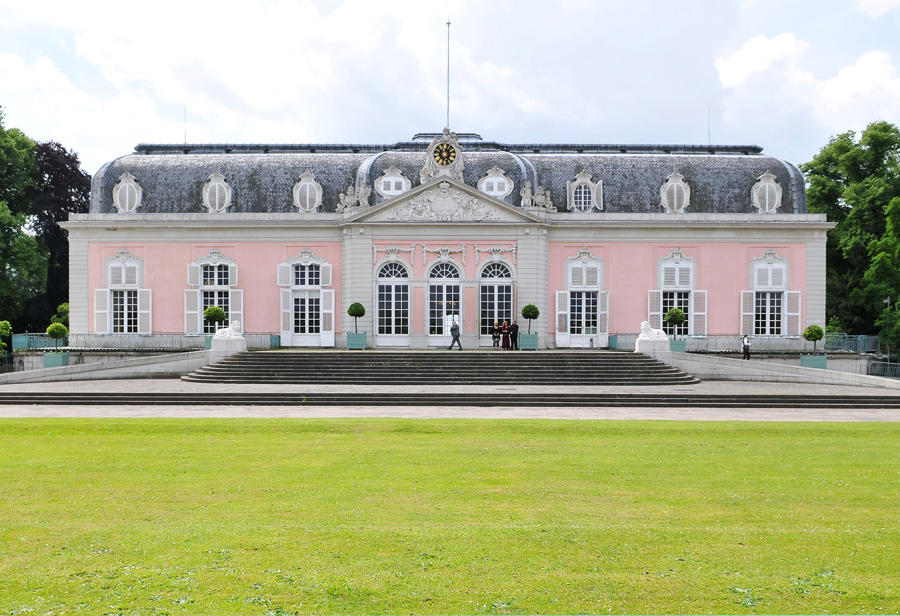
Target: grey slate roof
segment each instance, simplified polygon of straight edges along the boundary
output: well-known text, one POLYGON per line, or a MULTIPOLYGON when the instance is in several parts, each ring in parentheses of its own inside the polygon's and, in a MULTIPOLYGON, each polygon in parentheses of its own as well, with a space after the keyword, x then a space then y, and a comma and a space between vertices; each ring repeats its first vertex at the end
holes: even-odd
MULTIPOLYGON (((659 189, 674 170, 682 174, 692 193, 687 213, 752 213, 750 192, 758 177, 768 171, 775 175, 783 190, 781 213, 806 214, 804 178, 794 165, 762 154, 757 146, 616 145, 568 144, 506 144, 460 139, 465 163, 464 182, 473 186, 495 165, 514 182, 514 189, 505 201, 518 207, 520 203, 519 191, 527 181, 550 190, 554 205, 562 212, 566 211, 566 183, 583 170, 591 174, 593 182, 603 181, 603 211, 610 213, 661 213, 659 189)), ((113 213, 112 190, 122 173, 131 173, 144 192, 139 214, 203 213, 202 189, 212 173, 221 173, 232 188, 232 205, 228 211, 242 213, 296 212, 291 191, 303 172, 313 173, 323 189, 323 211, 336 211, 340 193, 364 179, 371 186, 389 166, 395 166, 417 187, 429 141, 413 141, 387 145, 300 144, 294 145, 138 145, 135 153, 115 159, 101 168, 93 178, 91 213, 113 213)), ((374 206, 382 199, 373 189, 369 203, 374 206)))

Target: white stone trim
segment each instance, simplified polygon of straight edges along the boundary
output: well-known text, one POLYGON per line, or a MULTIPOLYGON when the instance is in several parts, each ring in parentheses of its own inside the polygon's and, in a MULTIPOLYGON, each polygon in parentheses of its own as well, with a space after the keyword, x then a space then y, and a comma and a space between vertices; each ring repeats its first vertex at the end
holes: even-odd
POLYGON ((456 249, 452 249, 444 245, 436 249, 430 249, 426 244, 422 244, 423 250, 423 265, 427 265, 428 253, 431 253, 440 255, 438 261, 442 263, 450 262, 450 254, 461 254, 462 265, 466 266, 466 248, 465 244, 460 245, 460 247, 456 249))
POLYGON ((602 187, 602 181, 596 183, 592 181, 592 175, 586 171, 582 171, 575 176, 575 179, 566 182, 567 194, 567 210, 572 211, 589 212, 594 209, 603 211, 602 187), (585 187, 590 193, 590 202, 588 207, 576 207, 575 202, 575 193, 579 187, 585 187))
POLYGON ((409 261, 410 265, 413 265, 415 256, 415 250, 416 244, 412 244, 409 249, 402 249, 392 245, 386 248, 379 248, 373 244, 373 265, 375 265, 378 259, 378 254, 381 252, 388 254, 387 260, 390 262, 396 262, 399 253, 409 253, 409 261))
POLYGON ((477 266, 480 262, 479 253, 486 253, 491 255, 490 260, 493 262, 499 262, 500 258, 503 253, 511 253, 511 260, 513 265, 516 265, 518 247, 515 245, 506 248, 502 248, 496 245, 488 249, 482 249, 477 245, 473 245, 475 256, 475 263, 477 266))

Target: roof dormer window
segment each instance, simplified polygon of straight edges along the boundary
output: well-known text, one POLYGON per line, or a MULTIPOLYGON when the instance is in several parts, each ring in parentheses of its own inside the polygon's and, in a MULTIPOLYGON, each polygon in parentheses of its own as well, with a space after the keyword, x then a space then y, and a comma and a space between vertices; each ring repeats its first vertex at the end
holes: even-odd
POLYGON ((214 173, 209 176, 208 182, 204 185, 202 193, 203 205, 211 212, 218 213, 222 213, 231 205, 232 193, 232 189, 228 184, 224 176, 219 173, 214 173))
POLYGON ((778 208, 781 207, 782 187, 778 184, 774 175, 770 172, 767 172, 759 177, 757 183, 752 187, 751 195, 752 205, 762 213, 775 213, 778 208))
POLYGON ((113 206, 121 213, 129 213, 133 212, 140 206, 142 195, 142 187, 135 181, 135 177, 126 172, 122 174, 113 189, 113 206))
POLYGON ((501 199, 507 196, 512 192, 513 183, 499 167, 494 167, 488 171, 486 175, 479 180, 477 186, 478 190, 485 194, 501 199))
POLYGON ((675 213, 683 212, 690 204, 690 187, 684 180, 684 176, 674 170, 668 177, 660 189, 661 206, 665 208, 668 212, 675 213))
POLYGON ((375 181, 375 191, 385 199, 390 199, 406 192, 411 189, 411 182, 408 178, 404 177, 401 171, 395 167, 391 166, 383 172, 382 176, 375 181))

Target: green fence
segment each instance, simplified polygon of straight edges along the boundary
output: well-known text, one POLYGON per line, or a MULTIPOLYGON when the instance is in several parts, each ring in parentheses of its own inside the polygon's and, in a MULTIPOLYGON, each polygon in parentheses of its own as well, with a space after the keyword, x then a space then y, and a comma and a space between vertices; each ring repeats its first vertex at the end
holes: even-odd
MULTIPOLYGON (((752 353, 808 353, 825 351, 830 352, 866 353, 879 351, 879 345, 877 336, 852 336, 845 334, 827 334, 824 343, 820 341, 815 345, 798 336, 750 336, 752 353)), ((678 337, 686 341, 686 351, 691 352, 716 353, 725 353, 729 352, 740 353, 742 336, 738 335, 711 335, 702 337, 696 336, 678 337)), ((634 351, 635 342, 639 334, 635 333, 618 333, 609 335, 609 348, 613 350, 634 351)))
MULTIPOLYGON (((70 334, 68 338, 57 341, 49 338, 46 334, 28 333, 13 335, 13 351, 35 350, 52 348, 121 350, 175 351, 208 349, 211 336, 207 335, 163 334, 70 334)), ((269 333, 244 333, 248 349, 259 350, 278 348, 280 344, 280 336, 269 333)))

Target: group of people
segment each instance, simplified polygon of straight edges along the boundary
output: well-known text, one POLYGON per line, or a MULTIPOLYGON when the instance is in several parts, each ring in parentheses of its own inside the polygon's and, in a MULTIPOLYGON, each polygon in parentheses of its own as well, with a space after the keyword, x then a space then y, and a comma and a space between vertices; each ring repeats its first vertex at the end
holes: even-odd
POLYGON ((493 347, 501 347, 507 350, 518 350, 518 337, 519 327, 514 319, 511 323, 504 321, 502 326, 495 320, 491 333, 492 335, 493 347))
MULTIPOLYGON (((491 331, 493 343, 493 347, 501 347, 507 350, 519 350, 518 342, 519 327, 514 319, 511 323, 504 321, 502 327, 496 320, 491 331)), ((460 339, 460 330, 458 322, 454 321, 451 326, 450 331, 452 340, 448 350, 452 350, 455 344, 462 351, 460 339)))

